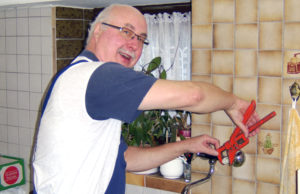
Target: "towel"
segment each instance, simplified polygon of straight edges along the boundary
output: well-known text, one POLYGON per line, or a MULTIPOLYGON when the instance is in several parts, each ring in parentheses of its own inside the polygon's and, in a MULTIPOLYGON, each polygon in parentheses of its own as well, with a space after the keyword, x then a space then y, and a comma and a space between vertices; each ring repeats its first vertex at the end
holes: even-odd
POLYGON ((292 106, 292 107, 289 113, 289 120, 287 132, 285 148, 283 157, 281 178, 280 187, 280 194, 296 194, 296 170, 300 168, 300 120, 299 115, 296 109, 296 100, 294 100, 292 106))

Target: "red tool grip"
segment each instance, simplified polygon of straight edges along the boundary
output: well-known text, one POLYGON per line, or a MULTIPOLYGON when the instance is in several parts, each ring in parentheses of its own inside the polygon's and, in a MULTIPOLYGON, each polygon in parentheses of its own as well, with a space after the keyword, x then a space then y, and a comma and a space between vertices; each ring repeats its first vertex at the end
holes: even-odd
POLYGON ((266 116, 253 125, 249 127, 249 133, 253 132, 253 131, 269 120, 275 116, 276 116, 276 112, 274 111, 270 113, 266 116))

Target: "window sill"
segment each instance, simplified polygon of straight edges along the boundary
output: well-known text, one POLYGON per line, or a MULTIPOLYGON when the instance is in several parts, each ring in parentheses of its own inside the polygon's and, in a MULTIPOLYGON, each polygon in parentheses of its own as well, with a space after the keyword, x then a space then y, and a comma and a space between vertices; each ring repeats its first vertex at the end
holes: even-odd
POLYGON ((183 189, 188 183, 185 182, 183 178, 177 179, 167 179, 163 177, 158 173, 149 175, 139 175, 132 173, 127 172, 126 175, 126 184, 130 184, 140 186, 152 188, 157 189, 174 192, 181 193, 181 192, 183 189))

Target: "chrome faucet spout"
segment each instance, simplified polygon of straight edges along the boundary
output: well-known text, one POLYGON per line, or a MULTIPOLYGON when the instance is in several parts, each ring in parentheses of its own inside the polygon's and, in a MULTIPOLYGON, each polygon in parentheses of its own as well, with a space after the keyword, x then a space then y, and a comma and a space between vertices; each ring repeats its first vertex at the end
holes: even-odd
POLYGON ((210 179, 214 172, 214 169, 217 159, 213 158, 214 159, 209 159, 209 163, 210 167, 209 171, 206 177, 202 179, 192 182, 185 186, 181 193, 182 194, 188 194, 191 188, 197 185, 197 184, 201 184, 205 182, 210 179))

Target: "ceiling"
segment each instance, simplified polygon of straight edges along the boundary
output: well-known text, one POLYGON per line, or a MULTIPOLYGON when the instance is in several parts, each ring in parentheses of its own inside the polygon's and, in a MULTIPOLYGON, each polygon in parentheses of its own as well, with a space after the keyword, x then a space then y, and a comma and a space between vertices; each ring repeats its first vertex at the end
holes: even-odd
POLYGON ((30 5, 30 6, 37 5, 44 5, 63 6, 72 7, 91 8, 104 7, 109 5, 113 3, 117 3, 133 5, 135 6, 138 5, 169 4, 170 3, 183 3, 190 2, 190 0, 157 0, 153 1, 149 0, 0 0, 0 7, 4 7, 2 6, 8 7, 15 6, 15 7, 19 6, 30 5))

